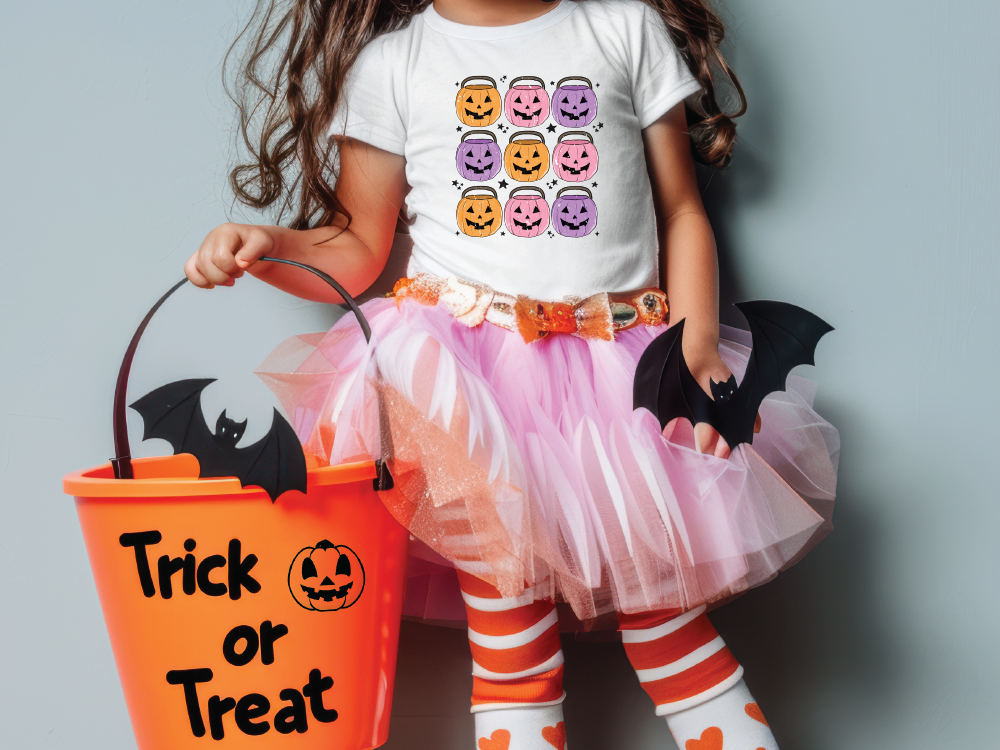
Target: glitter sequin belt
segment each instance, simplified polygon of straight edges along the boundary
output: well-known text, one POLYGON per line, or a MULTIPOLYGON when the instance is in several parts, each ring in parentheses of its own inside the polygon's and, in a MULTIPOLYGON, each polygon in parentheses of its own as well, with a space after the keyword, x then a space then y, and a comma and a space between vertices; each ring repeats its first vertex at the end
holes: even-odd
POLYGON ((630 292, 596 294, 583 299, 568 297, 560 301, 541 301, 522 295, 515 296, 499 292, 485 285, 463 280, 453 276, 442 278, 427 274, 418 274, 412 277, 400 279, 392 290, 398 304, 405 299, 412 299, 426 305, 443 304, 457 320, 472 328, 486 322, 519 333, 526 342, 531 343, 554 333, 566 333, 584 338, 612 340, 616 332, 640 325, 657 326, 669 321, 667 297, 659 288, 648 288, 630 292))

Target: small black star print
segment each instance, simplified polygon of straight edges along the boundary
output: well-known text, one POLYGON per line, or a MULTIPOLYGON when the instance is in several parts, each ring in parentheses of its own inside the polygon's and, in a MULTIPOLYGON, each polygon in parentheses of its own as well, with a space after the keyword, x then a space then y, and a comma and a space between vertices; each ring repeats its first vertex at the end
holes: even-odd
POLYGON ((452 185, 457 187, 459 183, 458 184, 458 180, 453 180, 452 185))
POLYGON ((594 188, 598 187, 598 183, 593 181, 592 186, 594 188))
POLYGON ((505 232, 501 231, 501 236, 505 236, 505 232))
POLYGON ((458 82, 455 83, 456 86, 460 86, 460 83, 458 82))
POLYGON ((507 80, 507 76, 502 76, 500 80, 502 81, 500 82, 505 82, 507 80))
POLYGON ((599 87, 600 85, 601 84, 597 83, 596 82, 595 87, 599 87))
POLYGON ((549 124, 547 127, 547 132, 552 133, 556 132, 556 126, 553 124, 549 124))
POLYGON ((550 85, 555 85, 555 82, 554 81, 550 81, 550 85))
POLYGON ((458 231, 455 232, 456 236, 459 236, 460 234, 460 232, 458 231))
POLYGON ((507 180, 503 179, 499 182, 499 187, 502 189, 506 189, 508 186, 507 180))
POLYGON ((461 126, 457 126, 459 127, 456 127, 456 131, 458 132, 462 132, 462 130, 461 126))
POLYGON ((597 127, 599 128, 597 129, 603 129, 604 126, 602 122, 599 122, 597 127))
POLYGON ((599 232, 595 232, 595 236, 599 236, 599 232))

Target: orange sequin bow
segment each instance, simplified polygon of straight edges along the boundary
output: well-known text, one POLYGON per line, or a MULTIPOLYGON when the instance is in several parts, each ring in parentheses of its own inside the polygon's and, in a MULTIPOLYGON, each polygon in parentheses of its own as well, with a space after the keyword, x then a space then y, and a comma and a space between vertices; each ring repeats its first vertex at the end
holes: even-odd
POLYGON ((399 279, 392 292, 399 304, 405 299, 412 299, 426 305, 443 304, 456 319, 471 327, 487 322, 517 332, 529 343, 540 340, 553 333, 564 333, 586 338, 612 340, 616 332, 640 325, 657 326, 668 322, 668 305, 666 295, 658 288, 648 288, 630 292, 596 294, 583 299, 567 298, 562 301, 539 301, 523 295, 515 296, 498 292, 487 286, 463 280, 453 276, 442 278, 427 274, 418 274, 413 277, 399 279))

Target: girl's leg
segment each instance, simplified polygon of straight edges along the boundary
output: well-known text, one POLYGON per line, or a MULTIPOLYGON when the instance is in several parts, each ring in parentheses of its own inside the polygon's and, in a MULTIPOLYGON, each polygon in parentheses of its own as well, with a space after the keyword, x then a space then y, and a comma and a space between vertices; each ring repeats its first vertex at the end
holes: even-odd
POLYGON ((562 686, 563 659, 554 604, 550 601, 535 601, 530 590, 517 599, 503 599, 495 588, 474 576, 459 571, 459 580, 466 606, 473 663, 472 711, 475 715, 477 750, 565 750, 565 733, 561 703, 565 696, 562 686))
POLYGON ((670 730, 680 750, 777 750, 777 745, 760 710, 743 682, 743 671, 706 616, 704 606, 682 614, 664 612, 633 615, 619 614, 619 622, 627 655, 637 674, 643 688, 655 702, 657 715, 665 716, 670 730))

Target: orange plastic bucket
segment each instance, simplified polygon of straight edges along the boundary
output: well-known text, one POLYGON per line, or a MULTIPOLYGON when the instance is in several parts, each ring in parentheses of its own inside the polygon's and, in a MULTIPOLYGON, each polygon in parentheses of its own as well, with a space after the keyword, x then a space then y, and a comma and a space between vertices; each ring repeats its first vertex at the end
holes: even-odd
MULTIPOLYGON (((188 454, 131 460, 123 409, 132 357, 146 324, 170 292, 149 312, 133 339, 120 372, 114 414, 117 457, 110 464, 64 476, 64 492, 73 494, 137 743, 141 750, 183 750, 203 747, 310 750, 369 750, 387 741, 394 679, 409 534, 388 512, 374 490, 391 486, 391 478, 372 462, 308 468, 305 492, 288 491, 275 504, 262 488, 242 486, 236 477, 200 478, 199 460, 188 454)), ((367 335, 368 329, 358 308, 344 293, 367 335)))
POLYGON ((64 477, 64 490, 74 497, 136 740, 141 750, 178 750, 215 745, 225 748, 298 748, 302 750, 368 750, 387 741, 409 533, 392 518, 372 488, 373 462, 310 469, 308 493, 287 493, 274 505, 263 490, 242 488, 236 479, 197 479, 198 464, 191 456, 134 460, 135 480, 114 480, 110 464, 64 477), (344 599, 311 600, 301 592, 303 559, 310 559, 329 592, 351 584, 344 599), (336 567, 343 548, 352 551, 350 575, 336 567))

